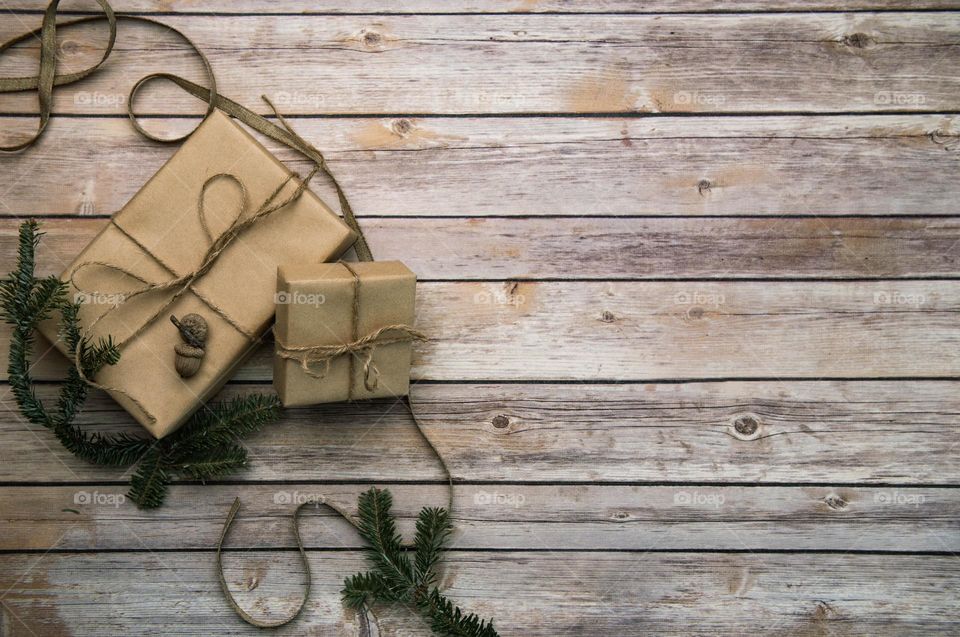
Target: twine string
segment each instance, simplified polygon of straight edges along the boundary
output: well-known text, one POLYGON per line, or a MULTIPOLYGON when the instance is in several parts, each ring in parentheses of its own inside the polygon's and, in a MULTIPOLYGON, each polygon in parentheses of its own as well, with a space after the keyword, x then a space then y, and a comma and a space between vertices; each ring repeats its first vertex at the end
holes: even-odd
MULTIPOLYGON (((212 267, 217 257, 242 232, 259 219, 283 207, 301 194, 314 174, 321 172, 328 178, 335 189, 345 222, 356 234, 354 248, 360 261, 373 261, 373 256, 347 196, 319 150, 297 134, 266 96, 262 96, 281 125, 275 123, 217 92, 216 78, 209 60, 191 39, 174 27, 144 16, 116 14, 107 0, 96 0, 103 14, 57 22, 59 0, 51 0, 46 9, 40 27, 24 32, 0 44, 0 54, 31 38, 39 38, 41 45, 38 75, 0 78, 0 94, 27 91, 37 91, 39 108, 37 129, 23 141, 0 147, 0 152, 18 152, 33 146, 45 132, 52 113, 54 88, 74 83, 92 74, 106 63, 114 48, 119 20, 161 27, 182 39, 194 52, 203 64, 207 87, 173 74, 161 72, 143 76, 131 88, 126 104, 127 114, 134 129, 148 140, 164 143, 180 143, 192 134, 193 130, 179 137, 162 138, 147 131, 140 123, 134 107, 138 92, 153 80, 166 80, 207 103, 204 119, 217 108, 264 135, 306 156, 317 166, 299 185, 293 198, 270 210, 270 198, 250 219, 250 223, 235 221, 229 230, 214 240, 202 212, 202 191, 200 198, 201 225, 211 244, 196 271, 181 276, 111 219, 110 223, 171 274, 171 280, 153 283, 126 269, 104 262, 89 262, 88 267, 96 265, 114 270, 139 282, 143 286, 125 298, 159 290, 177 289, 170 304, 189 289, 216 312, 215 305, 191 285, 212 267), (107 21, 109 35, 101 58, 88 68, 68 73, 57 73, 56 30, 60 28, 107 21)), ((235 600, 224 578, 221 551, 229 530, 240 509, 240 501, 238 497, 230 509, 217 545, 216 562, 219 581, 229 604, 244 621, 256 627, 278 627, 292 622, 304 608, 311 589, 310 567, 299 531, 300 513, 309 502, 298 507, 292 516, 297 546, 306 569, 307 581, 302 602, 289 618, 275 622, 260 621, 245 612, 235 600)), ((424 430, 414 411, 410 395, 400 399, 412 418, 418 432, 439 462, 449 485, 447 511, 453 512, 453 477, 444 459, 424 430)), ((74 363, 81 378, 91 386, 127 396, 136 406, 149 415, 141 403, 121 389, 98 384, 87 377, 76 355, 74 363)), ((349 353, 356 354, 393 341, 381 333, 364 346, 358 345, 349 353)), ((359 529, 359 524, 344 508, 329 502, 322 503, 359 529)), ((247 332, 221 310, 220 315, 243 334, 247 332)), ((421 340, 422 334, 409 331, 402 335, 405 340, 421 340)), ((366 368, 376 379, 375 365, 366 368)), ((214 177, 237 178, 225 174, 214 177)), ((285 181, 273 196, 282 191, 285 181)), ((72 280, 79 267, 70 275, 72 280)), ((162 314, 168 304, 156 314, 162 314)))
MULTIPOLYGON (((255 341, 258 335, 243 326, 209 298, 197 292, 194 284, 211 270, 222 253, 246 231, 265 218, 285 208, 299 198, 305 190, 309 182, 319 169, 315 168, 297 187, 293 193, 279 202, 275 200, 294 176, 289 176, 276 188, 254 214, 245 217, 248 206, 248 194, 244 185, 234 174, 220 173, 212 176, 205 181, 198 196, 197 206, 199 219, 210 244, 200 263, 194 270, 161 282, 151 282, 125 267, 108 262, 95 260, 80 263, 70 272, 69 281, 80 292, 100 295, 102 291, 86 290, 77 278, 80 271, 90 268, 105 268, 140 282, 142 286, 124 294, 125 301, 147 293, 173 290, 172 294, 144 321, 131 333, 115 344, 119 350, 141 334, 168 310, 186 291, 192 291, 214 312, 249 340, 255 341), (227 229, 214 239, 207 223, 204 202, 208 188, 218 179, 227 179, 233 182, 240 188, 241 198, 233 221, 227 229)), ((74 356, 74 365, 81 379, 91 387, 122 395, 135 405, 149 422, 156 423, 158 419, 141 401, 123 388, 99 383, 88 377, 78 356, 74 356)), ((113 305, 84 327, 83 338, 88 340, 94 327, 102 320, 121 306, 113 305)), ((134 240, 145 253, 160 262, 141 242, 134 240)), ((115 220, 111 219, 110 223, 119 228, 115 220)))
POLYGON ((394 344, 428 340, 424 333, 406 324, 399 323, 384 326, 364 335, 359 335, 360 301, 361 278, 352 265, 341 261, 340 264, 352 275, 351 330, 352 340, 339 344, 323 344, 300 346, 294 346, 276 338, 276 354, 280 359, 297 361, 302 371, 314 379, 323 380, 329 372, 332 361, 344 355, 350 355, 349 360, 347 400, 352 401, 355 394, 354 386, 356 381, 355 361, 362 361, 362 375, 364 386, 368 391, 373 391, 378 387, 380 372, 373 360, 376 348, 394 344), (319 371, 314 368, 319 365, 323 365, 319 371))
POLYGON ((369 376, 371 380, 365 380, 365 387, 369 391, 376 389, 379 372, 372 360, 372 353, 376 347, 408 342, 428 340, 424 333, 405 324, 393 324, 378 329, 371 333, 349 342, 336 345, 291 346, 277 340, 277 357, 298 362, 305 373, 318 380, 325 378, 329 370, 330 364, 334 359, 347 354, 354 354, 364 362, 363 374, 365 379, 369 376), (323 370, 317 371, 313 367, 323 363, 323 370))

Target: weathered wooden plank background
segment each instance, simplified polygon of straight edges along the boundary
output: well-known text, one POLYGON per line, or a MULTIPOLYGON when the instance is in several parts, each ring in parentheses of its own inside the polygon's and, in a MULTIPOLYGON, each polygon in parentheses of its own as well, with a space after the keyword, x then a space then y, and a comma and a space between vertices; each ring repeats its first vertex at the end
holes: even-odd
MULTIPOLYGON (((435 340, 416 349, 413 396, 429 436, 448 460, 456 479, 457 532, 443 582, 466 608, 495 617, 503 635, 960 635, 960 434, 957 392, 960 297, 960 3, 944 0, 739 0, 728 2, 593 0, 423 0, 381 4, 363 0, 117 0, 115 8, 156 17, 180 28, 211 56, 223 93, 252 105, 270 95, 306 137, 322 147, 353 200, 378 257, 403 259, 420 275, 418 322, 435 340)), ((74 460, 48 433, 22 421, 5 386, 0 425, 0 635, 254 634, 221 599, 210 552, 232 498, 244 499, 226 560, 228 580, 244 605, 264 617, 281 617, 300 600, 302 574, 287 517, 295 500, 322 497, 350 507, 369 481, 391 487, 407 535, 419 506, 443 502, 441 470, 403 412, 387 402, 291 409, 280 423, 249 441, 253 466, 228 482, 174 485, 166 507, 145 513, 120 500, 128 476, 74 460)), ((41 271, 56 274, 174 150, 137 137, 123 116, 127 90, 145 72, 163 70, 203 78, 183 42, 157 28, 122 23, 116 52, 107 67, 84 83, 57 90, 50 132, 28 153, 0 158, 0 272, 13 266, 17 223, 26 215, 46 218, 41 271)), ((344 522, 318 511, 302 523, 316 580, 304 617, 280 633, 358 635, 359 623, 339 603, 340 580, 363 566, 358 538, 344 522)), ((199 104, 158 85, 137 100, 151 130, 169 136, 192 127, 199 104)), ((61 68, 79 69, 97 58, 106 29, 80 27, 60 33, 61 68)), ((12 142, 34 125, 35 95, 0 96, 0 141, 12 142)), ((0 40, 40 23, 41 0, 1 0, 0 40)), ((136 432, 134 421, 104 395, 94 395, 82 417, 92 428, 136 432)), ((269 390, 270 346, 266 343, 223 394, 269 390)), ((41 347, 35 368, 42 396, 53 397, 66 363, 41 347)), ((30 41, 0 61, 3 76, 36 72, 38 45, 30 41)), ((428 634, 425 627, 400 609, 379 611, 384 635, 428 634)), ((93 9, 87 0, 63 5, 69 14, 93 9)), ((267 144, 297 168, 293 154, 267 144)))

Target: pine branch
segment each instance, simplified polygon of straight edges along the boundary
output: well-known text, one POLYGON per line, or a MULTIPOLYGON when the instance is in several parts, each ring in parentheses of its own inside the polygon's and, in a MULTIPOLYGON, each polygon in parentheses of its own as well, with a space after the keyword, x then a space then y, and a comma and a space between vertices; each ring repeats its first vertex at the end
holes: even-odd
POLYGON ((49 277, 36 282, 28 303, 26 310, 37 322, 49 319, 56 310, 64 304, 66 296, 65 283, 53 277, 49 277))
POLYGON ((395 523, 390 513, 392 505, 392 496, 388 490, 372 488, 359 496, 360 535, 371 544, 370 550, 376 553, 394 555, 400 554, 402 549, 402 539, 396 530, 395 523))
POLYGON ((374 570, 348 577, 341 592, 343 601, 348 607, 356 609, 378 602, 405 602, 414 606, 422 616, 429 620, 435 634, 459 637, 499 637, 491 621, 482 620, 476 614, 466 614, 441 594, 437 587, 430 587, 436 578, 434 571, 452 531, 448 510, 441 508, 423 508, 419 514, 414 544, 416 552, 413 568, 404 550, 391 512, 392 498, 388 490, 372 488, 359 497, 359 532, 369 545, 365 550, 374 570))
MULTIPOLYGON (((247 465, 247 451, 236 442, 278 418, 281 408, 278 398, 274 395, 250 394, 228 401, 207 405, 197 412, 178 430, 157 442, 159 474, 148 474, 157 477, 176 474, 193 479, 205 480, 224 476, 247 465)), ((169 480, 145 483, 139 486, 135 475, 128 495, 142 508, 154 508, 162 504, 163 494, 156 498, 158 490, 165 492, 169 480)))
POLYGON ((142 508, 155 508, 160 506, 165 498, 167 487, 170 481, 170 477, 167 471, 167 466, 160 451, 153 449, 142 459, 131 479, 131 487, 127 495, 142 508))
POLYGON ((78 425, 60 425, 52 431, 64 447, 76 456, 93 464, 116 467, 129 466, 137 462, 156 445, 156 441, 150 438, 133 436, 125 433, 110 435, 104 435, 98 432, 90 433, 84 432, 78 425))
POLYGON ((65 448, 80 458, 96 464, 123 467, 139 464, 131 479, 130 498, 144 509, 162 505, 170 481, 178 474, 194 479, 206 479, 223 476, 246 465, 246 451, 236 442, 279 417, 280 405, 275 396, 251 395, 203 408, 180 430, 160 441, 144 436, 87 432, 74 422, 88 395, 89 386, 83 377, 92 378, 105 366, 117 364, 121 352, 109 337, 92 341, 84 337, 79 320, 80 304, 67 300, 67 284, 54 277, 35 279, 35 255, 41 236, 38 223, 31 220, 20 225, 17 268, 0 285, 0 316, 13 328, 9 351, 8 376, 13 394, 23 416, 30 422, 50 429, 65 448), (60 334, 70 354, 80 365, 83 375, 72 365, 57 397, 55 409, 48 410, 36 394, 30 371, 30 361, 36 327, 41 321, 52 319, 58 312, 60 316, 60 334))
POLYGON ((251 394, 237 397, 230 401, 211 406, 204 406, 182 427, 166 439, 170 446, 169 453, 173 456, 185 456, 212 449, 219 449, 234 444, 237 440, 257 431, 263 426, 277 420, 281 410, 281 404, 275 395, 251 394))
POLYGON ((389 588, 378 573, 369 572, 367 573, 358 573, 346 579, 342 593, 344 601, 348 607, 359 610, 364 606, 375 601, 398 601, 392 594, 389 588))
POLYGON ((440 559, 442 550, 450 536, 452 529, 448 512, 442 508, 423 508, 420 513, 418 519, 414 544, 416 549, 415 563, 416 571, 416 580, 419 586, 428 587, 433 584, 435 577, 433 569, 440 559))
POLYGON ((433 588, 426 599, 421 602, 420 606, 425 614, 429 615, 432 630, 437 634, 455 637, 500 637, 493 626, 492 620, 484 621, 474 614, 465 614, 457 607, 440 593, 437 588, 433 588))
POLYGON ((366 549, 367 555, 379 572, 385 584, 398 599, 403 599, 413 578, 413 570, 408 557, 402 547, 402 539, 396 529, 395 521, 390 513, 392 497, 389 491, 372 488, 359 497, 360 535, 371 545, 366 549))
POLYGON ((214 455, 199 455, 193 458, 185 458, 178 461, 175 466, 176 472, 192 479, 204 480, 221 477, 246 466, 247 460, 247 450, 237 444, 220 451, 214 455))

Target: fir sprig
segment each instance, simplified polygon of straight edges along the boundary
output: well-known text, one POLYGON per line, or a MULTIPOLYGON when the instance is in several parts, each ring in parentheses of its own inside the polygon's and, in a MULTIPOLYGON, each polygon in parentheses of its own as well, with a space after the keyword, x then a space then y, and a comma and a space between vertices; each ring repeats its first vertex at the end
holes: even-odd
POLYGON ((35 255, 41 236, 38 222, 30 220, 20 226, 17 267, 0 286, 0 315, 12 329, 9 358, 8 375, 13 394, 24 417, 32 423, 49 428, 70 453, 92 463, 116 467, 136 466, 128 496, 142 508, 155 508, 162 504, 169 484, 175 475, 198 480, 218 478, 247 465, 247 453, 239 440, 278 418, 281 406, 275 396, 252 394, 217 404, 204 406, 180 429, 161 440, 124 433, 110 434, 83 431, 74 421, 88 394, 89 387, 74 365, 70 367, 57 399, 55 409, 48 410, 36 394, 30 371, 30 359, 36 326, 42 321, 51 320, 59 313, 61 334, 71 356, 79 361, 84 375, 91 379, 102 367, 119 362, 120 351, 110 338, 91 341, 83 336, 79 321, 79 303, 67 299, 67 285, 55 277, 35 278, 35 255))
POLYGON ((358 610, 378 602, 401 602, 414 608, 429 621, 432 629, 436 634, 457 637, 499 637, 491 620, 483 620, 473 613, 465 613, 442 594, 435 584, 436 578, 435 569, 452 531, 449 512, 442 508, 423 508, 419 514, 414 542, 415 557, 412 563, 399 535, 391 512, 392 498, 388 490, 372 488, 359 497, 359 532, 369 545, 364 550, 374 570, 356 574, 346 579, 341 593, 345 605, 358 610))

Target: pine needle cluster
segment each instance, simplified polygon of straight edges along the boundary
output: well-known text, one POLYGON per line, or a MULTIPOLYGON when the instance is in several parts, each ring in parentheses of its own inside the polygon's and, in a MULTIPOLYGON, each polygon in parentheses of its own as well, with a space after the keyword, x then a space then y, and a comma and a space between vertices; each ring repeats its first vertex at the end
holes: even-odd
POLYGON ((197 480, 218 478, 247 465, 247 452, 238 441, 279 417, 280 405, 275 396, 254 394, 203 407, 180 429, 161 440, 124 433, 110 434, 85 431, 74 421, 88 394, 89 387, 75 367, 71 366, 61 388, 54 408, 48 409, 36 394, 30 371, 30 360, 36 325, 60 315, 60 331, 70 355, 79 361, 85 375, 91 379, 102 367, 119 362, 120 351, 110 338, 92 341, 82 335, 78 318, 80 304, 67 298, 67 285, 55 277, 35 278, 35 253, 42 234, 36 221, 30 219, 20 226, 17 267, 0 286, 0 316, 12 328, 8 375, 13 394, 23 416, 30 422, 50 429, 65 448, 78 457, 95 464, 117 467, 136 466, 128 496, 142 508, 155 508, 162 504, 169 484, 175 475, 197 480))
POLYGON ((364 549, 373 569, 365 573, 359 573, 346 579, 341 593, 345 604, 356 609, 379 602, 400 602, 413 608, 430 622, 431 628, 436 634, 457 637, 499 637, 491 620, 481 620, 477 615, 464 613, 442 594, 437 586, 435 569, 452 531, 449 513, 445 508, 423 508, 419 515, 416 527, 413 561, 404 547, 391 512, 392 498, 389 491, 372 488, 359 497, 359 532, 369 545, 364 549))

